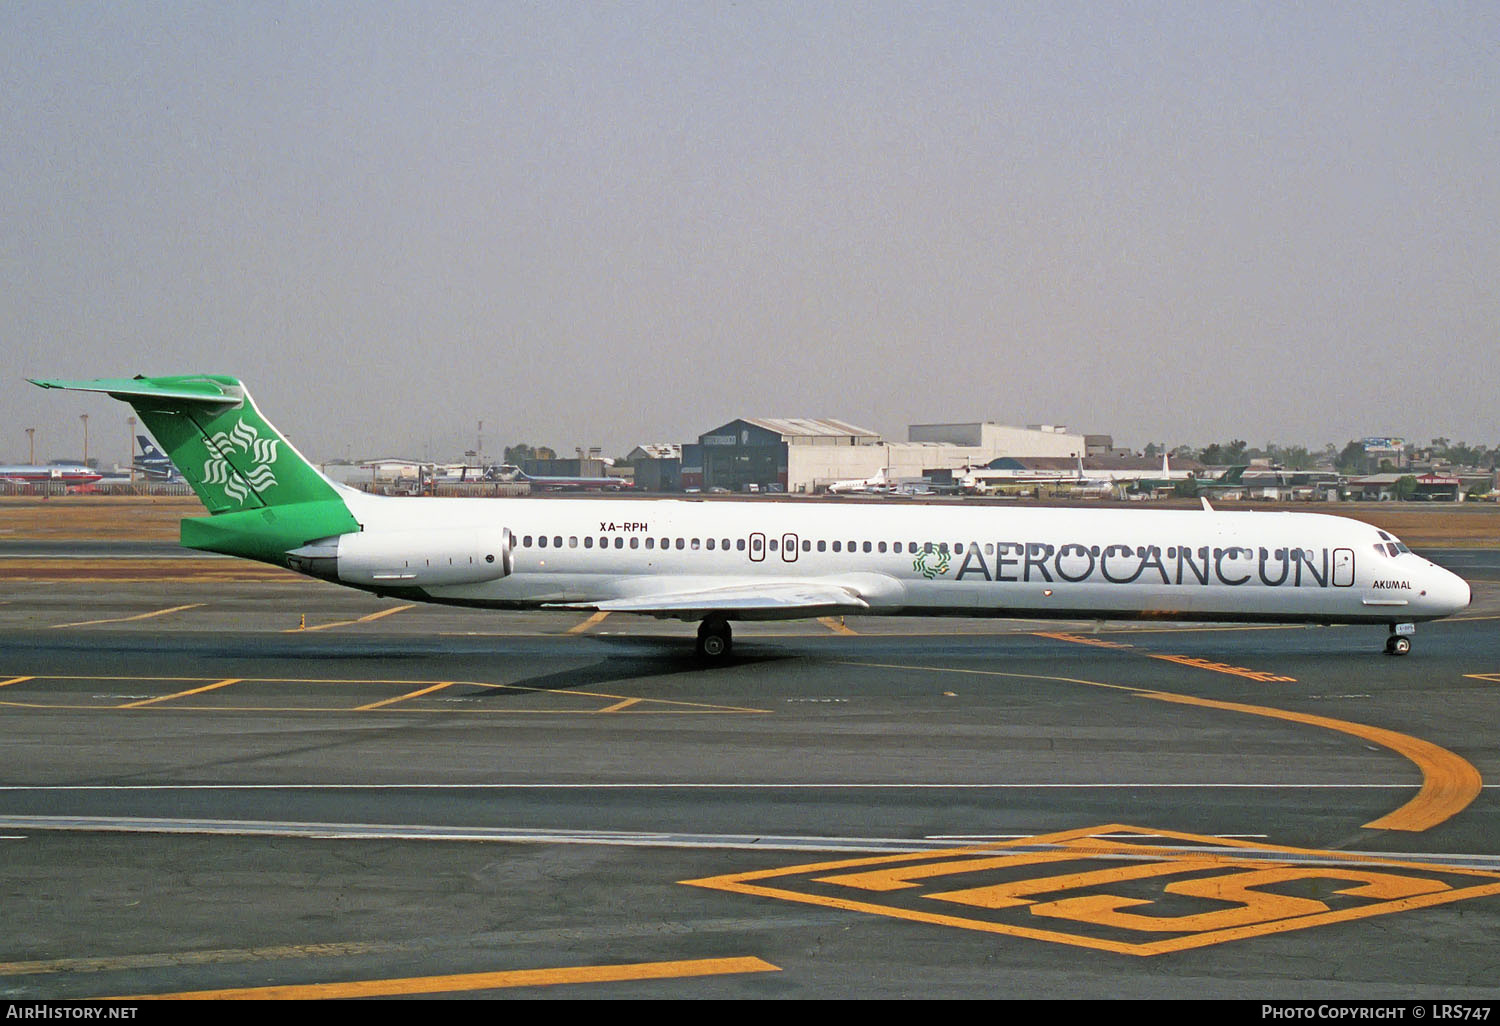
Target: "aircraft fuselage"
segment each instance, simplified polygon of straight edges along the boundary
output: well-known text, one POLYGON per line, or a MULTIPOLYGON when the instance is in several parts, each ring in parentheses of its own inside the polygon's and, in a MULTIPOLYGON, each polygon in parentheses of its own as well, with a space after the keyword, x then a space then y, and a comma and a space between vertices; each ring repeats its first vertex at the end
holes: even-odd
MULTIPOLYGON (((1407 550, 1389 535, 1362 522, 1321 514, 1255 512, 854 506, 811 502, 391 499, 355 494, 345 500, 369 540, 412 538, 383 548, 349 585, 445 603, 513 608, 582 606, 658 593, 805 581, 846 588, 862 597, 872 614, 1403 624, 1446 616, 1468 605, 1471 590, 1464 580, 1407 550), (421 533, 444 528, 486 539, 498 562, 488 579, 453 579, 450 551, 419 551, 421 533)), ((733 620, 807 617, 808 611, 759 609, 725 614, 733 620)))

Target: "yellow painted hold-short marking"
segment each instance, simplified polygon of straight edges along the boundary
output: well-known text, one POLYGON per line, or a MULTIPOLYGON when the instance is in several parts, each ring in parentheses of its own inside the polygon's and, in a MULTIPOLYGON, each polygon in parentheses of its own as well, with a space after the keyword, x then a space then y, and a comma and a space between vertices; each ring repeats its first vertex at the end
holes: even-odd
POLYGON ((293 1000, 361 998, 478 991, 532 986, 639 981, 744 973, 781 971, 779 967, 755 957, 743 957, 496 972, 330 983, 213 990, 150 995, 132 995, 99 999, 114 1001, 151 1000, 293 1000))
POLYGON ((575 635, 583 633, 600 623, 609 615, 609 611, 597 611, 584 621, 568 629, 566 633, 575 635))
POLYGON ((242 681, 242 678, 231 678, 214 683, 164 696, 125 704, 115 707, 121 709, 133 709, 148 706, 210 691, 225 687, 242 681))
POLYGON ((193 608, 201 607, 205 603, 193 603, 125 617, 92 620, 52 625, 52 629, 102 624, 129 622, 152 618, 193 608))

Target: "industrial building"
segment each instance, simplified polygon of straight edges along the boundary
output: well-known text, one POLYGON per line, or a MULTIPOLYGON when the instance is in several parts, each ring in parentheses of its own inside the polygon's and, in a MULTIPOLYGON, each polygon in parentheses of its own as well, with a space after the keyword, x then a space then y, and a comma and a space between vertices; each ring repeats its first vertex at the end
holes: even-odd
POLYGON ((675 443, 648 443, 636 446, 626 457, 633 470, 634 488, 654 492, 673 492, 681 490, 681 480, 682 446, 675 443))
POLYGON ((907 442, 885 442, 877 433, 839 420, 802 418, 784 419, 750 417, 735 420, 700 435, 697 442, 682 445, 680 485, 683 489, 809 493, 822 491, 835 482, 872 477, 883 470, 890 481, 949 475, 954 470, 988 462, 1000 456, 1081 456, 1085 450, 1085 437, 1057 426, 1014 427, 987 422, 911 425, 907 442))

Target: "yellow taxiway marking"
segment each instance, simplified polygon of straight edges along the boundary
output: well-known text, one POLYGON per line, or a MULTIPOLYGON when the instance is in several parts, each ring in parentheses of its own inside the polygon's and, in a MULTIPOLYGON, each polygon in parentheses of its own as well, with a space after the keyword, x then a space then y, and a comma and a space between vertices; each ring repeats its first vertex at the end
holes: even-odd
POLYGON ((1127 691, 1144 698, 1171 703, 1223 710, 1304 724, 1347 734, 1388 749, 1415 763, 1424 780, 1416 796, 1391 813, 1365 824, 1365 828, 1420 832, 1444 822, 1470 805, 1481 792, 1482 779, 1475 766, 1456 754, 1430 742, 1390 730, 1357 723, 1250 704, 1221 702, 1146 688, 1055 676, 933 666, 863 663, 847 663, 853 665, 932 672, 968 674, 1031 680, 1046 680, 1127 691))
POLYGON ((584 621, 569 628, 566 632, 568 634, 581 634, 600 623, 609 616, 609 611, 598 611, 584 621))
POLYGON ((31 681, 157 682, 208 685, 126 705, 101 705, 0 701, 0 706, 11 708, 50 709, 127 709, 213 690, 231 683, 269 683, 323 685, 400 685, 417 689, 387 700, 344 708, 328 706, 214 706, 176 705, 173 711, 300 712, 337 713, 375 710, 445 688, 459 686, 490 691, 518 691, 544 696, 599 699, 611 703, 602 709, 573 710, 564 708, 524 709, 472 709, 450 710, 456 714, 533 715, 595 715, 601 712, 627 711, 645 714, 701 714, 705 713, 766 714, 767 709, 631 696, 574 689, 561 690, 466 680, 441 681, 396 679, 327 678, 243 678, 214 682, 210 678, 145 675, 30 675, 4 680, 5 685, 31 681))
POLYGON ((1196 657, 1164 654, 1149 654, 1150 658, 1172 662, 1200 669, 1243 677, 1261 682, 1272 683, 1295 683, 1297 678, 1277 675, 1266 671, 1260 671, 1196 657))
POLYGON ((1050 638, 1067 642, 1098 647, 1122 649, 1128 649, 1134 647, 1126 643, 1109 641, 1098 638, 1093 638, 1065 632, 1032 632, 1036 636, 1050 638))
POLYGON ((445 681, 395 697, 356 707, 353 711, 368 711, 381 708, 438 691, 451 686, 455 682, 445 681))
MULTIPOLYGON (((1142 653, 1152 658, 1173 662, 1195 668, 1244 677, 1266 683, 1287 683, 1296 682, 1294 678, 1189 656, 1142 653)), ((1106 648, 1129 649, 1135 647, 1125 643, 1108 641, 1064 632, 1033 632, 1035 636, 1051 638, 1077 644, 1106 648)))
POLYGON ((1481 792, 1482 780, 1476 768, 1458 755, 1427 741, 1393 731, 1347 721, 1271 708, 1223 702, 1155 691, 1147 696, 1160 701, 1240 712, 1315 726, 1351 735, 1396 752, 1416 764, 1422 773, 1423 783, 1417 795, 1395 811, 1364 825, 1367 829, 1385 829, 1419 832, 1441 823, 1472 803, 1481 792))
POLYGON ((779 967, 755 957, 740 957, 496 972, 329 983, 214 990, 150 995, 132 995, 99 999, 115 1001, 146 1000, 289 1000, 361 998, 477 991, 522 987, 669 979, 716 975, 781 971, 779 967))
POLYGON ((243 678, 230 678, 200 687, 186 690, 172 694, 125 704, 115 707, 121 709, 133 709, 148 706, 214 690, 241 682, 243 678))
POLYGON ((101 624, 136 621, 165 615, 193 608, 201 607, 205 603, 193 603, 125 617, 92 620, 52 625, 52 629, 101 624))
POLYGON ((1467 678, 1481 680, 1490 683, 1500 683, 1500 674, 1493 674, 1469 674, 1463 675, 1467 678))
POLYGON ((283 633, 289 633, 318 631, 338 627, 356 625, 371 622, 390 615, 414 608, 415 604, 406 604, 382 610, 351 620, 333 622, 311 627, 301 626, 283 631, 283 633))
POLYGON ((610 713, 622 711, 642 701, 640 698, 629 698, 599 710, 600 713, 610 713))
POLYGON ((1112 824, 1104 826, 946 850, 857 858, 683 881, 687 885, 1139 956, 1150 956, 1426 907, 1500 893, 1500 873, 1449 867, 1393 858, 1365 857, 1112 824), (1290 882, 1300 886, 1295 896, 1277 890, 1290 882))
POLYGON ((16 676, 0 682, 0 687, 2 687, 23 682, 34 679, 32 676, 16 676))
POLYGON ((834 633, 847 636, 858 636, 856 632, 847 626, 842 617, 820 617, 818 622, 834 633))

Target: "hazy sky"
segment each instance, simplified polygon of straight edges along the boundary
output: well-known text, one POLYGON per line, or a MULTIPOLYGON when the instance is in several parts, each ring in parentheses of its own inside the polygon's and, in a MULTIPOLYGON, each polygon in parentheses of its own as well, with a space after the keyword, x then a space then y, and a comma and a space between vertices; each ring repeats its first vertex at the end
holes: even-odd
POLYGON ((33 389, 23 378, 215 372, 241 376, 265 412, 311 456, 459 454, 483 419, 489 449, 517 441, 624 452, 640 441, 685 440, 738 416, 833 416, 904 439, 906 423, 954 420, 1063 423, 1135 446, 1242 439, 1316 445, 1373 433, 1500 443, 1495 366, 1500 339, 1500 5, 1493 3, 705 3, 97 3, 0 3, 0 459, 26 456, 25 426, 37 427, 38 459, 78 456, 86 411, 96 456, 124 460, 128 409, 110 400, 33 389))

